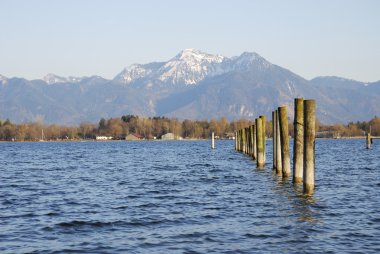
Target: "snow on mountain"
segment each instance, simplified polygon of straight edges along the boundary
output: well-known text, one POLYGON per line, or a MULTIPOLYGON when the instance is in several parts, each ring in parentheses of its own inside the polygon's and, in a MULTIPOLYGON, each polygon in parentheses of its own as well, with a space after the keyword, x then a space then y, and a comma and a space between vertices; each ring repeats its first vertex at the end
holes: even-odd
POLYGON ((44 80, 47 84, 64 83, 76 83, 80 82, 83 78, 79 77, 73 77, 71 76, 67 77, 63 77, 53 74, 49 73, 41 80, 44 80))
POLYGON ((2 84, 6 84, 8 80, 8 78, 2 75, 0 75, 0 83, 2 84))
POLYGON ((130 66, 125 68, 122 72, 117 75, 114 79, 122 82, 126 84, 128 84, 140 78, 146 77, 148 75, 153 71, 150 69, 145 68, 143 65, 138 64, 134 64, 130 66))
POLYGON ((159 71, 160 72, 159 79, 164 82, 177 83, 183 83, 187 85, 192 85, 197 83, 205 78, 209 76, 214 76, 217 74, 221 74, 224 72, 220 64, 227 58, 220 55, 213 55, 201 52, 201 51, 193 49, 185 49, 173 58, 166 63, 159 71))
POLYGON ((147 64, 143 65, 137 64, 132 65, 126 68, 113 79, 125 84, 129 84, 139 79, 145 78, 149 78, 150 81, 154 80, 159 81, 164 83, 175 84, 195 85, 206 78, 237 70, 246 71, 253 68, 265 69, 272 65, 256 53, 250 53, 246 52, 239 56, 229 58, 224 56, 205 53, 195 49, 185 49, 168 61, 164 63, 157 63, 161 65, 158 69, 156 64, 153 69, 152 64, 147 64))

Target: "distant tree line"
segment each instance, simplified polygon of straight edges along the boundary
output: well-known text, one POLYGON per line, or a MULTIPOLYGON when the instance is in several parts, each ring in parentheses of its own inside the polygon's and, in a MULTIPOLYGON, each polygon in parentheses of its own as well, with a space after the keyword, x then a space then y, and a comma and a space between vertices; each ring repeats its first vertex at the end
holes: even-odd
MULTIPOLYGON (((212 132, 220 138, 227 138, 232 136, 235 131, 253 124, 253 121, 244 119, 230 122, 225 118, 206 120, 185 120, 181 121, 175 118, 159 117, 141 117, 133 115, 125 115, 119 118, 100 119, 99 124, 87 123, 82 123, 78 126, 63 126, 54 124, 48 125, 39 122, 15 124, 8 120, 0 121, 0 141, 29 141, 50 140, 65 140, 94 139, 98 136, 107 136, 117 140, 123 139, 130 133, 139 135, 147 139, 160 138, 163 134, 170 133, 184 138, 197 139, 209 138, 212 132)), ((338 135, 342 137, 348 137, 363 136, 365 131, 369 131, 370 127, 373 136, 380 136, 380 118, 376 117, 367 122, 351 122, 346 125, 340 124, 328 125, 324 125, 317 121, 317 132, 324 133, 338 135)), ((271 121, 266 122, 266 133, 268 137, 272 136, 271 121)), ((293 125, 289 124, 289 134, 292 135, 293 131, 293 125)))

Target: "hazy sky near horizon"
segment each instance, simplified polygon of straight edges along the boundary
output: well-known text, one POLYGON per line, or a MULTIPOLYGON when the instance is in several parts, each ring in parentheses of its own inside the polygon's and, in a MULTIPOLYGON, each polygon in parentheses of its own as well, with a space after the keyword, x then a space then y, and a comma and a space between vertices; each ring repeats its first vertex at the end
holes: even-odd
POLYGON ((260 1, 250 0, 195 0, 189 1, 167 0, 156 1, 88 0, 0 0, 0 74, 9 77, 41 78, 48 73, 52 73, 63 76, 83 76, 98 75, 111 79, 125 67, 134 63, 146 63, 154 61, 168 61, 184 48, 194 48, 213 54, 220 54, 228 57, 238 55, 245 51, 256 52, 272 63, 282 66, 308 79, 318 76, 334 75, 367 82, 380 80, 380 0, 265 0, 260 1))

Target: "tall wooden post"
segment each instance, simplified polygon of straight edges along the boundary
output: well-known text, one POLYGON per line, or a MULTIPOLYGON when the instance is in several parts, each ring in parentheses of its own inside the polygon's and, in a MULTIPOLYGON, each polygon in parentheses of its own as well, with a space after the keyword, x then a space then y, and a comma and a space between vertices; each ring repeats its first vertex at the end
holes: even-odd
POLYGON ((315 180, 315 119, 316 105, 315 100, 304 100, 304 145, 303 178, 303 187, 304 193, 308 194, 312 194, 314 192, 315 180))
POLYGON ((255 125, 251 125, 251 135, 252 133, 251 137, 252 147, 251 155, 253 160, 256 160, 256 138, 255 125))
POLYGON ((264 165, 266 162, 266 118, 263 114, 262 116, 259 117, 262 119, 262 128, 263 144, 263 149, 264 165))
POLYGON ((264 151, 263 132, 262 128, 263 128, 262 120, 261 118, 257 118, 255 122, 257 127, 256 137, 257 145, 257 167, 261 169, 264 168, 265 163, 264 158, 264 151))
POLYGON ((303 106, 304 100, 301 98, 296 98, 295 101, 294 127, 294 132, 293 155, 293 183, 302 183, 303 175, 303 156, 304 128, 304 117, 303 106))
POLYGON ((211 148, 214 149, 215 149, 215 145, 214 136, 214 132, 212 132, 212 137, 211 148))
POLYGON ((277 158, 276 151, 276 111, 272 111, 272 137, 273 155, 273 171, 274 169, 275 171, 277 162, 276 163, 277 158))
POLYGON ((255 153, 255 157, 257 161, 258 154, 257 145, 257 129, 256 118, 255 120, 255 131, 254 129, 255 134, 254 138, 255 142, 255 148, 254 146, 255 153))
POLYGON ((276 164, 276 171, 277 175, 282 175, 282 161, 281 150, 282 152, 281 145, 281 138, 280 131, 279 116, 279 112, 280 111, 276 110, 276 157, 277 155, 276 164))
POLYGON ((245 128, 242 128, 242 152, 245 153, 246 140, 245 137, 245 128))
POLYGON ((289 144, 289 140, 288 121, 287 108, 285 105, 284 107, 280 107, 278 108, 280 121, 280 127, 281 145, 282 151, 281 149, 282 165, 282 173, 283 177, 289 177, 290 175, 290 157, 289 144))

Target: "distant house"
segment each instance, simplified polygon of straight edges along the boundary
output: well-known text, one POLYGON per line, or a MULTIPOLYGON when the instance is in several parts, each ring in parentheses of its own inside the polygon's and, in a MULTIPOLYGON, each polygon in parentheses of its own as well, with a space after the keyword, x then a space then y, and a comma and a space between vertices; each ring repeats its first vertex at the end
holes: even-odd
POLYGON ((167 133, 161 136, 161 140, 175 140, 176 139, 174 134, 172 133, 167 133))
POLYGON ((130 134, 126 136, 125 140, 129 141, 133 141, 142 140, 143 138, 141 135, 137 134, 130 134))
POLYGON ((101 141, 104 140, 102 141, 107 140, 112 140, 113 138, 114 137, 106 136, 96 136, 96 140, 99 140, 101 141))
POLYGON ((225 137, 230 140, 234 140, 235 138, 235 136, 233 132, 229 132, 225 134, 225 137))

